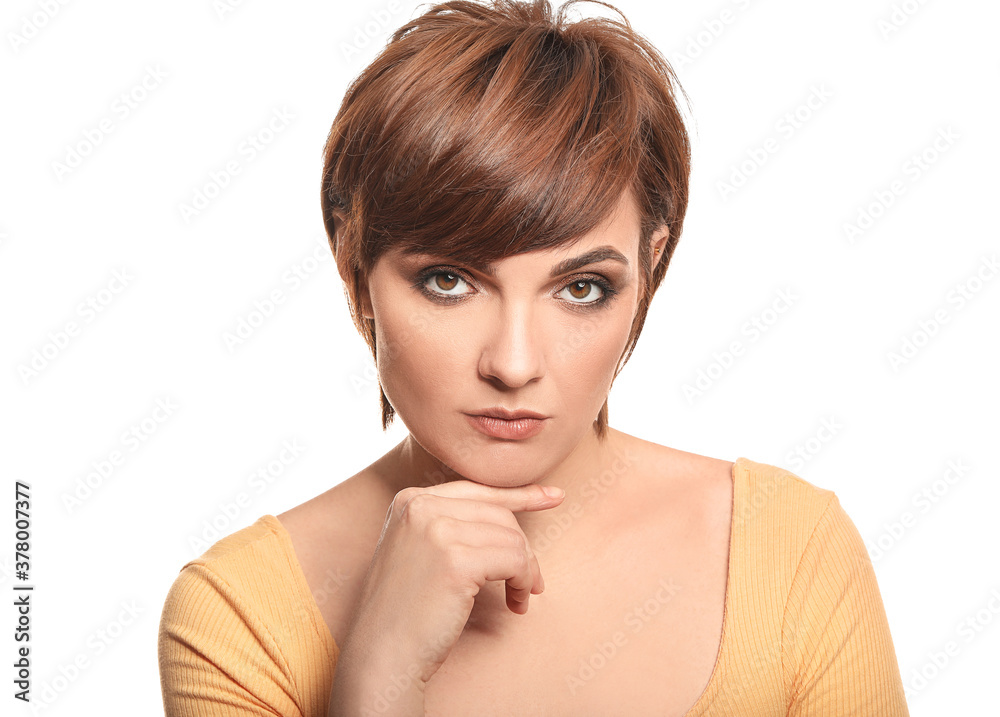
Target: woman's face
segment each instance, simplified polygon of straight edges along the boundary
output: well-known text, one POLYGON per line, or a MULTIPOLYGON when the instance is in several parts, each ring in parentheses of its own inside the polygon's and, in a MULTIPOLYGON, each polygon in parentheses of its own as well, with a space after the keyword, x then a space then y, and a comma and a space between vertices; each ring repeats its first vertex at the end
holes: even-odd
MULTIPOLYGON (((417 443, 436 459, 465 478, 488 485, 515 486, 538 481, 549 473, 587 437, 593 435, 593 423, 608 393, 619 358, 626 345, 639 294, 639 218, 630 194, 626 192, 616 211, 603 224, 570 245, 507 257, 492 266, 495 274, 433 255, 405 256, 396 249, 381 256, 368 279, 367 306, 364 290, 361 298, 364 314, 375 319, 378 373, 385 394, 417 443), (495 438, 476 429, 468 417, 494 406, 536 412, 546 417, 538 434, 518 440, 495 438)), ((666 233, 652 237, 661 247, 666 233)))

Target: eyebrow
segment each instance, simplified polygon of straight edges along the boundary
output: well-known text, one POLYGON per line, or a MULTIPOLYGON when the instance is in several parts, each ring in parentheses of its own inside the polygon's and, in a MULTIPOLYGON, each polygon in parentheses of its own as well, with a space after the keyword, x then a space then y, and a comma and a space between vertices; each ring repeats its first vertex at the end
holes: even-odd
MULTIPOLYGON (((610 245, 605 245, 586 252, 578 256, 561 261, 553 267, 550 273, 550 278, 554 278, 566 273, 572 272, 584 266, 603 261, 612 260, 629 268, 629 262, 623 254, 610 245)), ((495 263, 482 266, 471 265, 473 268, 492 278, 496 278, 497 274, 495 263)))
POLYGON ((576 257, 564 260, 555 266, 550 273, 550 278, 554 278, 562 274, 569 273, 589 264, 609 260, 617 262, 629 268, 629 260, 620 252, 609 244, 594 249, 576 257))

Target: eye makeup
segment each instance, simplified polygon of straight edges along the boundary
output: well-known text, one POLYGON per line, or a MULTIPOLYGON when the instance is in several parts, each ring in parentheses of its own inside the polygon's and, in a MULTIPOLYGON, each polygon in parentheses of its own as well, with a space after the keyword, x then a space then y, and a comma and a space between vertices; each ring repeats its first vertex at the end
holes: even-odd
MULTIPOLYGON (((428 281, 439 276, 452 276, 474 286, 473 281, 466 272, 453 266, 437 265, 419 271, 412 286, 428 299, 442 305, 452 305, 462 302, 470 294, 454 295, 444 294, 427 288, 428 281)), ((561 285, 557 294, 577 284, 589 284, 599 287, 602 296, 592 301, 581 301, 563 300, 572 310, 583 311, 595 311, 609 306, 619 291, 611 281, 602 275, 593 273, 574 275, 561 285)))

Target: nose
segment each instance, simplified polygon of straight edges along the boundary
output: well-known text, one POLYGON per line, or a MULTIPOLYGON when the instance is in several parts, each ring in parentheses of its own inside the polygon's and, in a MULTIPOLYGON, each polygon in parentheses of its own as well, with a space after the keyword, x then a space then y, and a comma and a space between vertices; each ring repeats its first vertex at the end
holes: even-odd
POLYGON ((483 343, 480 355, 479 372, 485 379, 501 383, 508 388, 518 388, 544 375, 544 356, 540 326, 536 326, 531 309, 526 306, 513 307, 507 304, 500 307, 496 316, 488 320, 488 325, 484 327, 483 343))

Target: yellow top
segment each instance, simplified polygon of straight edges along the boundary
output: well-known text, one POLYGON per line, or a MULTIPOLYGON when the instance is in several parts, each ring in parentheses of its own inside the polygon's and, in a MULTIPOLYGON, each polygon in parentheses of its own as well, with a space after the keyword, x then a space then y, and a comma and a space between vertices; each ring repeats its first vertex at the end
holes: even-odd
MULTIPOLYGON (((721 646, 710 682, 686 717, 726 716, 867 717, 909 717, 901 677, 875 573, 861 536, 832 491, 821 489, 783 469, 739 457, 733 467, 734 499, 727 588, 721 646)), ((167 717, 238 715, 326 716, 338 650, 317 605, 330 595, 312 595, 287 533, 278 519, 266 514, 251 525, 218 541, 200 557, 184 565, 166 597, 159 628, 158 648, 162 693, 167 717)))

